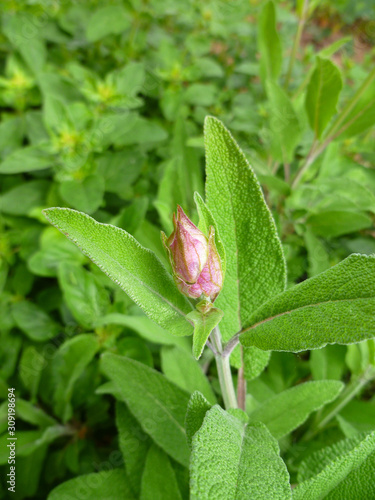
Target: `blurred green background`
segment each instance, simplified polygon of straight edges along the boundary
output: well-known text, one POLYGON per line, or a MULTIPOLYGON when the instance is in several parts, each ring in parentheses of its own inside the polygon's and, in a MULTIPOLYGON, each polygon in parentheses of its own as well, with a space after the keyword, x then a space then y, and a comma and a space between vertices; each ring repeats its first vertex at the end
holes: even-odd
MULTIPOLYGON (((114 224, 134 235, 143 245, 153 250, 168 266, 160 240, 160 230, 172 231, 171 216, 178 202, 194 218, 193 191, 204 193, 203 120, 209 114, 220 118, 235 136, 255 170, 275 216, 287 256, 289 286, 322 271, 354 252, 375 253, 375 188, 374 77, 354 109, 360 116, 354 124, 345 121, 345 129, 316 156, 302 178, 294 182, 318 142, 310 122, 306 94, 319 57, 333 62, 343 85, 335 90, 339 112, 374 72, 375 45, 374 1, 312 1, 302 17, 304 3, 245 0, 53 1, 7 0, 1 4, 0 60, 0 389, 0 445, 5 444, 7 386, 16 386, 19 448, 16 498, 44 498, 55 485, 79 474, 94 472, 118 446, 111 399, 94 391, 104 381, 98 369, 97 354, 109 349, 160 369, 183 386, 185 375, 174 372, 173 349, 188 354, 190 339, 173 338, 141 316, 138 308, 61 234, 48 225, 40 211, 47 206, 69 207, 88 213, 101 222, 114 224), (302 28, 294 62, 290 62, 298 26, 302 28)), ((277 393, 302 379, 327 377, 319 371, 321 358, 275 353, 266 372, 253 383, 254 402, 264 389, 277 393)), ((354 346, 322 349, 331 366, 330 378, 348 379, 352 373, 360 373, 364 355, 354 346)), ((374 389, 369 386, 366 393, 368 421, 359 424, 367 429, 375 412, 374 389)), ((202 361, 215 391, 219 390, 214 368, 207 353, 202 361)), ((8 471, 3 445, 0 449, 0 470, 8 471)), ((345 417, 356 427, 361 408, 345 417)), ((295 455, 286 456, 293 475, 295 455)))

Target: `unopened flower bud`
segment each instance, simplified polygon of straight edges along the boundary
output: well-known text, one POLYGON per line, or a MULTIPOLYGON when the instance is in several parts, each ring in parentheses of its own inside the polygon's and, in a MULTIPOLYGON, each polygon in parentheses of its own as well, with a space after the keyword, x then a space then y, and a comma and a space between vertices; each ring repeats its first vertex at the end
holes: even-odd
POLYGON ((168 239, 162 232, 163 242, 169 253, 174 275, 186 283, 195 283, 207 262, 208 254, 208 242, 207 238, 190 220, 185 214, 180 206, 178 206, 177 213, 177 218, 173 215, 174 230, 168 239))
POLYGON ((183 294, 192 298, 198 298, 203 295, 213 301, 216 299, 223 285, 223 275, 221 261, 215 243, 215 231, 211 225, 210 230, 209 239, 189 220, 180 207, 178 207, 177 221, 174 215, 173 221, 175 230, 169 238, 163 233, 163 242, 169 253, 171 263, 176 283, 179 289, 183 294))

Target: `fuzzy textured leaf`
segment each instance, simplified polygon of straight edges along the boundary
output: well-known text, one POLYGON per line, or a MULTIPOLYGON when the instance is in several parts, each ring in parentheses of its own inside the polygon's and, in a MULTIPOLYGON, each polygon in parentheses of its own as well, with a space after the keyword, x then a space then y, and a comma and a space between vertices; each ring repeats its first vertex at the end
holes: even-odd
POLYGON ((147 317, 142 315, 130 316, 114 312, 103 316, 97 319, 95 323, 95 327, 114 324, 115 325, 121 325, 134 331, 141 337, 151 343, 165 345, 176 345, 188 352, 191 352, 191 343, 189 337, 177 337, 171 334, 166 330, 162 328, 147 317))
POLYGON ((94 498, 97 500, 118 500, 121 498, 128 500, 134 500, 135 497, 132 495, 129 486, 129 482, 124 469, 120 468, 101 472, 82 475, 61 484, 54 489, 48 496, 48 500, 57 500, 79 498, 94 498))
POLYGON ((200 365, 196 362, 191 354, 176 347, 170 347, 164 346, 161 351, 161 359, 162 371, 165 373, 166 377, 187 392, 192 393, 195 391, 200 391, 213 405, 217 402, 216 398, 209 382, 200 365))
POLYGON ((149 450, 147 455, 144 472, 142 478, 142 486, 140 498, 142 500, 182 500, 175 474, 169 459, 163 450, 155 445, 152 445, 149 450))
POLYGON ((343 383, 336 381, 325 380, 323 381, 307 382, 296 386, 268 399, 259 407, 254 410, 250 415, 250 423, 258 421, 263 422, 267 427, 272 435, 278 439, 288 434, 303 423, 306 420, 310 413, 319 409, 324 405, 334 400, 339 394, 343 388, 343 383))
POLYGON ((271 147, 274 158, 284 163, 290 163, 293 159, 294 155, 294 151, 300 140, 301 130, 300 124, 290 98, 286 93, 279 85, 272 81, 266 81, 266 89, 270 104, 270 118, 271 140, 271 147))
POLYGON ((104 353, 101 364, 103 372, 113 381, 117 393, 127 404, 130 410, 137 419, 146 433, 167 453, 184 466, 189 463, 189 451, 186 441, 186 433, 184 427, 185 414, 190 395, 171 382, 160 373, 136 361, 108 353, 104 353))
POLYGON ((282 48, 280 39, 276 27, 276 15, 274 2, 270 1, 265 4, 259 16, 258 27, 258 47, 260 54, 260 71, 262 80, 269 79, 275 80, 280 74, 282 62, 282 48))
POLYGON ((317 138, 320 138, 322 133, 335 112, 338 99, 342 86, 342 81, 340 72, 336 66, 329 60, 318 57, 316 59, 316 68, 311 77, 307 90, 306 99, 305 103, 310 125, 317 138))
POLYGON ((289 483, 289 476, 285 465, 279 455, 279 449, 276 439, 272 437, 266 427, 262 424, 247 425, 223 410, 219 406, 215 406, 206 413, 202 427, 194 436, 192 441, 191 476, 191 500, 213 500, 217 499, 236 500, 255 499, 264 500, 265 498, 285 500, 291 498, 291 491, 289 483))
POLYGON ((246 380, 251 380, 258 377, 263 371, 269 363, 271 352, 261 350, 253 346, 246 348, 243 346, 237 346, 233 351, 231 355, 230 360, 232 366, 238 369, 243 365, 244 371, 244 376, 246 380), (241 347, 242 349, 242 355, 241 352, 241 347))
POLYGON ((308 498, 336 500, 347 498, 369 499, 374 497, 375 491, 375 478, 374 474, 375 460, 375 431, 365 437, 361 436, 343 441, 319 451, 301 465, 300 479, 305 478, 304 482, 300 483, 293 491, 293 499, 300 500, 308 498))
POLYGON ((229 132, 220 121, 212 117, 207 117, 205 123, 206 163, 206 197, 207 205, 220 229, 220 236, 226 251, 226 272, 224 286, 215 304, 225 312, 220 327, 225 341, 240 330, 243 325, 247 324, 251 316, 258 307, 273 296, 285 289, 285 261, 273 218, 266 204, 259 184, 253 171, 242 152, 229 132))
POLYGON ((193 333, 192 325, 185 319, 185 315, 191 311, 192 307, 188 300, 178 291, 171 276, 153 252, 143 247, 130 235, 123 230, 110 225, 99 223, 85 214, 70 209, 53 208, 43 211, 47 219, 72 241, 137 303, 151 319, 175 335, 188 335, 193 333))
POLYGON ((131 413, 125 403, 118 401, 116 403, 116 425, 118 430, 119 440, 119 446, 125 463, 125 467, 129 480, 130 486, 136 497, 139 497, 144 466, 148 449, 152 441, 147 434, 145 434, 135 418, 131 413))
POLYGON ((198 390, 192 394, 192 395, 189 401, 186 414, 185 420, 185 424, 187 439, 189 445, 191 448, 192 440, 193 436, 200 428, 203 422, 205 416, 207 412, 212 406, 202 394, 198 390))
POLYGON ((20 301, 13 304, 12 311, 13 317, 17 326, 32 340, 38 342, 43 342, 52 338, 60 333, 60 327, 46 312, 35 304, 27 301, 20 301))
POLYGON ((240 337, 241 343, 245 346, 253 345, 264 350, 288 351, 295 352, 308 349, 317 349, 329 344, 349 344, 359 342, 375 336, 375 256, 353 254, 339 264, 316 276, 305 281, 281 294, 258 309, 251 319, 248 326, 240 337))
POLYGON ((193 346, 193 354, 195 359, 199 359, 202 354, 204 348, 208 338, 212 331, 218 324, 221 320, 224 314, 220 309, 216 308, 212 308, 207 312, 205 313, 197 311, 193 311, 186 316, 194 323, 193 346))
POLYGON ((70 419, 73 411, 71 401, 75 384, 77 380, 82 374, 86 367, 92 360, 99 349, 99 345, 98 338, 92 334, 79 334, 68 340, 60 347, 55 356, 54 369, 56 370, 55 379, 54 394, 53 392, 55 414, 61 417, 64 422, 70 419))

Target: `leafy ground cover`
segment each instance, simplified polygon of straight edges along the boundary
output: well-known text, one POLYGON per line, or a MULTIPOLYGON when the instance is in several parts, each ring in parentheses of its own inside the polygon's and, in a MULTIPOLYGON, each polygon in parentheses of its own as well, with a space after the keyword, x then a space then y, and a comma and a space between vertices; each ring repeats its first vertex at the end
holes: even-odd
MULTIPOLYGON (((91 498, 94 488, 96 498, 189 498, 226 498, 290 498, 289 476, 295 498, 341 498, 345 491, 353 498, 370 498, 375 489, 371 475, 375 453, 374 340, 339 346, 371 337, 373 273, 367 274, 368 257, 348 257, 351 253, 375 254, 375 176, 374 121, 375 91, 373 5, 364 3, 296 2, 209 1, 66 2, 6 2, 2 9, 0 44, 0 293, 0 496, 7 497, 8 386, 16 389, 17 462, 15 498, 91 498), (172 233, 172 215, 179 203, 196 223, 206 206, 193 192, 203 194, 223 235, 228 270, 237 266, 243 278, 241 318, 225 313, 220 325, 225 342, 244 326, 245 372, 236 375, 241 363, 238 349, 230 356, 235 384, 245 378, 248 425, 244 432, 240 410, 224 411, 219 376, 212 352, 206 347, 198 362, 192 355, 191 324, 173 315, 146 317, 143 310, 44 217, 41 209, 58 206, 74 209, 125 230, 169 267, 159 232, 172 233), (282 254, 272 235, 263 251, 263 267, 235 259, 235 249, 228 238, 241 209, 248 218, 258 190, 250 191, 251 175, 235 169, 229 183, 219 183, 214 148, 207 155, 206 172, 203 127, 206 115, 217 116, 231 130, 260 182, 282 244, 282 254), (349 323, 344 327, 318 328, 308 344, 298 344, 298 337, 333 299, 341 302, 349 323), (272 462, 268 477, 276 477, 277 489, 271 492, 235 489, 255 454, 262 457, 256 477, 272 462), (302 309, 305 299, 320 294, 321 311, 302 309), (272 266, 286 255, 287 291, 283 269, 276 275, 272 266), (353 273, 353 285, 342 290, 341 273, 353 273), (268 273, 273 279, 271 287, 251 288, 268 273), (225 457, 230 455, 240 467, 226 472, 225 457), (298 303, 288 318, 301 326, 288 325, 282 314, 298 303), (223 459, 213 456, 208 443, 223 451, 223 459), (272 305, 262 305, 277 292, 284 292, 272 305), (361 310, 347 300, 360 296, 361 310), (324 346, 328 332, 337 344, 324 346), (238 204, 226 209, 235 191, 238 204), (204 471, 214 457, 217 469, 204 471)), ((257 236, 270 219, 264 209, 253 228, 241 227, 243 242, 249 232, 248 252, 257 253, 263 240, 257 236)), ((217 302, 219 308, 229 299, 235 311, 238 289, 228 280, 217 302)), ((181 295, 179 304, 186 314, 192 309, 181 295)), ((141 250, 135 245, 129 263, 141 250)), ((202 345, 194 346, 195 357, 199 357, 202 345)), ((135 285, 127 276, 125 286, 135 285)))

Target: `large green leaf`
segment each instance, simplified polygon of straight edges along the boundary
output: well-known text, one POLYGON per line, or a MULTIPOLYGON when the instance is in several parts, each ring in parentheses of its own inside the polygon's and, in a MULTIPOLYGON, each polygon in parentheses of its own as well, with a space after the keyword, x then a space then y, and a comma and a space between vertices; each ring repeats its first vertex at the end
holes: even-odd
POLYGON ((72 241, 140 306, 151 319, 175 335, 188 335, 193 333, 192 325, 185 319, 185 315, 191 311, 192 307, 188 300, 178 291, 171 276, 164 267, 154 253, 143 247, 130 235, 123 230, 110 225, 99 223, 85 214, 70 209, 52 208, 44 211, 47 219, 72 241))
POLYGON ((375 478, 374 474, 375 462, 375 431, 363 438, 363 435, 339 442, 314 454, 301 465, 299 476, 300 483, 293 491, 293 499, 300 500, 308 498, 334 500, 354 498, 363 499, 369 499, 374 498, 375 488, 375 478))
POLYGON ((176 347, 170 347, 164 346, 161 351, 161 361, 162 369, 166 376, 168 378, 177 385, 187 392, 192 393, 195 391, 200 391, 207 400, 211 402, 211 404, 215 404, 217 401, 210 384, 201 367, 189 352, 188 354, 187 352, 176 347))
POLYGON ((270 1, 265 4, 259 16, 258 27, 258 47, 260 54, 260 67, 262 80, 269 79, 275 80, 280 74, 282 62, 282 51, 281 42, 276 27, 276 17, 274 2, 270 1))
POLYGON ((102 202, 104 194, 104 179, 98 175, 89 175, 80 182, 74 179, 64 181, 60 184, 59 189, 60 194, 65 202, 74 208, 90 214, 94 212, 98 209, 102 202))
POLYGON ((53 369, 55 378, 54 381, 54 393, 53 393, 55 413, 65 422, 71 418, 73 411, 71 401, 75 384, 84 371, 86 367, 92 360, 99 349, 99 343, 97 337, 92 334, 80 334, 68 340, 60 347, 55 356, 54 360, 53 369))
POLYGON ((48 497, 48 500, 57 500, 79 498, 94 498, 97 500, 117 500, 121 499, 132 500, 135 498, 132 494, 129 485, 129 481, 123 468, 118 468, 79 476, 63 483, 52 490, 48 497))
POLYGON ((337 265, 318 275, 286 291, 264 305, 253 315, 240 338, 243 345, 248 346, 254 345, 264 350, 289 351, 296 352, 307 349, 317 349, 331 343, 349 344, 375 337, 375 256, 353 254, 337 265))
POLYGON ((319 236, 328 237, 337 237, 346 234, 348 234, 372 227, 373 223, 371 217, 361 211, 347 210, 326 210, 319 213, 311 215, 306 219, 307 226, 311 228, 312 232, 319 236))
POLYGON ((220 230, 220 237, 226 250, 226 271, 223 289, 215 303, 225 314, 220 324, 224 340, 227 340, 247 323, 254 312, 260 305, 285 289, 285 263, 281 245, 272 216, 266 204, 259 184, 253 171, 242 152, 231 135, 219 120, 209 116, 205 121, 206 165, 207 178, 206 183, 207 204, 220 230))
POLYGON ((21 301, 13 304, 12 309, 12 314, 17 326, 31 339, 37 342, 42 342, 50 339, 56 336, 60 331, 60 327, 46 312, 35 304, 27 301, 21 301))
POLYGON ((191 345, 190 338, 186 337, 177 337, 171 334, 167 331, 156 324, 147 317, 142 315, 130 316, 115 312, 103 316, 97 319, 95 323, 95 327, 111 324, 120 325, 130 329, 138 333, 143 338, 149 342, 156 344, 167 345, 176 345, 188 352, 191 352, 191 345))
POLYGON ((262 424, 247 425, 223 410, 218 406, 214 406, 205 416, 202 427, 195 434, 192 441, 192 454, 190 471, 191 475, 191 500, 200 500, 225 499, 231 500, 260 499, 285 500, 291 497, 288 472, 284 463, 280 457, 277 441, 270 434, 266 427, 262 424))
POLYGON ((266 400, 262 405, 254 410, 250 415, 250 422, 260 421, 264 423, 275 438, 279 439, 289 433, 300 425, 306 420, 310 413, 317 410, 337 397, 343 388, 343 383, 336 381, 325 380, 323 381, 309 382, 298 385, 266 400))
POLYGON ((142 479, 141 500, 182 500, 182 498, 178 486, 175 473, 168 457, 163 450, 155 445, 152 445, 148 452, 146 460, 145 467, 142 479))
POLYGON ((187 439, 190 448, 192 443, 192 439, 195 434, 200 428, 203 422, 205 416, 207 412, 212 406, 200 392, 196 391, 192 395, 189 401, 186 414, 185 420, 185 424, 187 439))
POLYGON ((45 180, 32 180, 16 186, 8 191, 0 195, 0 212, 12 215, 28 215, 35 207, 45 206, 45 201, 48 190, 50 186, 49 182, 45 180), (21 199, 23 203, 19 203, 21 199))
POLYGON ((336 111, 336 106, 342 86, 342 81, 340 72, 336 66, 327 59, 316 57, 316 68, 311 77, 307 90, 306 99, 305 103, 310 125, 317 138, 319 138, 332 117, 336 111))
POLYGON ((123 457, 127 474, 129 478, 129 482, 134 493, 138 498, 140 491, 142 478, 147 452, 151 444, 151 440, 148 435, 144 433, 140 425, 131 413, 125 403, 117 401, 116 406, 116 425, 118 430, 119 444, 123 457))
POLYGON ((340 139, 357 135, 365 131, 375 123, 375 115, 373 111, 375 103, 375 88, 374 84, 375 76, 375 67, 372 70, 354 95, 348 101, 343 109, 333 124, 328 133, 340 130, 343 132, 339 135, 340 139))
POLYGON ((86 26, 86 36, 89 41, 95 42, 111 34, 119 34, 126 30, 130 25, 130 21, 128 13, 122 5, 107 5, 96 10, 85 24, 86 26))
MULTIPOLYGON (((310 358, 309 362, 312 375, 314 380, 323 380, 327 379, 336 380, 341 380, 345 368, 345 356, 347 348, 345 346, 335 345, 327 345, 325 348, 314 350, 310 353, 310 358)), ((362 344, 355 344, 348 347, 356 346, 362 344)))
POLYGON ((93 327, 98 319, 104 315, 109 304, 109 298, 104 288, 98 282, 94 275, 86 270, 78 264, 62 262, 58 269, 58 275, 60 288, 63 293, 65 301, 72 314, 79 324, 89 329, 93 327))
POLYGON ((166 452, 181 464, 187 466, 189 459, 189 452, 186 440, 186 433, 184 427, 184 420, 189 397, 188 393, 184 391, 171 382, 160 373, 136 361, 127 358, 107 353, 102 356, 102 368, 104 373, 113 381, 118 397, 125 401, 131 411, 140 423, 145 432, 166 452))
POLYGON ((16 150, 7 156, 0 165, 0 174, 13 174, 23 172, 27 172, 45 169, 51 167, 54 162, 54 158, 46 146, 38 145, 34 146, 29 146, 16 150))
POLYGON ((285 163, 290 163, 293 158, 295 149, 299 142, 301 133, 301 128, 295 111, 292 104, 291 100, 283 89, 275 82, 269 80, 265 83, 270 106, 270 118, 271 140, 271 146, 273 158, 285 163))

